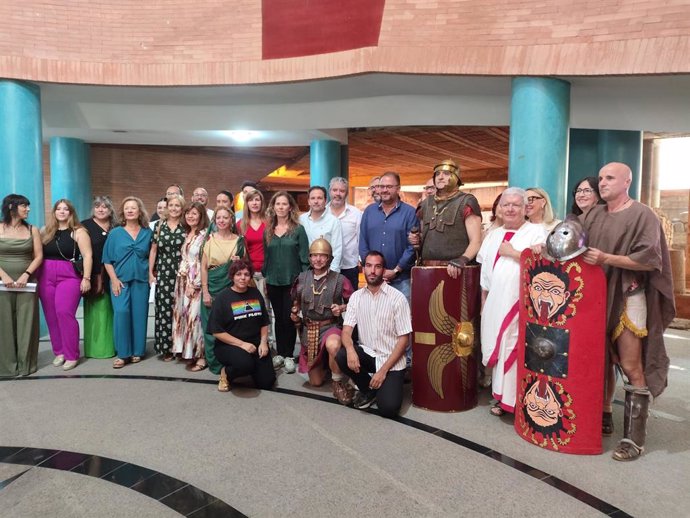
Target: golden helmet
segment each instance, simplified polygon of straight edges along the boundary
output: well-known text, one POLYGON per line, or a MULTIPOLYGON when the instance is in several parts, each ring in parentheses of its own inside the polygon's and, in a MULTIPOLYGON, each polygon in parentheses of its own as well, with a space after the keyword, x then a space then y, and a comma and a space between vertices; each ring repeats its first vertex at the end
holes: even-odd
POLYGON ((325 238, 321 237, 313 241, 309 248, 309 254, 323 254, 327 255, 332 258, 333 257, 332 248, 329 242, 325 238))
POLYGON ((446 188, 446 190, 454 190, 458 186, 462 185, 460 177, 460 170, 458 165, 451 159, 447 159, 434 166, 434 179, 438 172, 443 171, 447 171, 451 173, 456 179, 452 180, 446 188))

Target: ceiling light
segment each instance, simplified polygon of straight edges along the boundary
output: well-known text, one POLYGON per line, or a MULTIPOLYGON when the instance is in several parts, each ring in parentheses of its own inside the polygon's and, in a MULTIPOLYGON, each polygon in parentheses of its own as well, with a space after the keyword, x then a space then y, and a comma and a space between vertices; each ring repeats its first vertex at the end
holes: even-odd
POLYGON ((230 130, 225 132, 230 138, 239 142, 246 142, 252 139, 257 137, 259 133, 258 131, 246 130, 230 130))

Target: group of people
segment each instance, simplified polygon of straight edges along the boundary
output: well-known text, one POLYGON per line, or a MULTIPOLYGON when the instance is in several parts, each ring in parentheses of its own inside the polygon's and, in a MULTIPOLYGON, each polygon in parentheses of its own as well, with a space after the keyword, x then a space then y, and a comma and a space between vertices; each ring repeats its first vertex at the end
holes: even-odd
MULTIPOLYGON (((401 180, 396 172, 387 172, 370 182, 371 203, 362 211, 347 203, 348 181, 341 177, 332 179, 328 188, 313 185, 308 192, 309 211, 301 215, 293 197, 285 191, 276 192, 268 202, 251 181, 242 186, 244 209, 238 222, 232 209, 232 193, 219 192, 214 210, 207 209, 208 192, 197 187, 190 203, 185 202, 181 186, 170 185, 158 206, 159 219, 150 225, 141 200, 131 196, 122 201, 117 216, 108 197, 95 198, 91 218, 80 223, 71 202, 58 199, 42 231, 28 224, 29 199, 11 194, 3 200, 0 234, 0 276, 7 291, 0 292, 0 318, 14 335, 0 353, 0 376, 28 375, 36 370, 38 323, 35 290, 43 304, 57 366, 70 370, 79 362, 79 331, 75 316, 80 297, 84 295, 84 355, 90 357, 115 357, 113 368, 139 362, 145 354, 149 288, 155 283, 155 351, 163 361, 182 360, 192 372, 208 369, 219 375, 218 391, 228 391, 236 378, 249 375, 260 389, 274 386, 277 370, 302 373, 310 385, 321 386, 331 377, 333 394, 341 403, 363 409, 376 401, 382 416, 394 417, 401 411, 404 375, 411 362, 410 273, 414 265, 443 266, 454 279, 466 265, 481 263, 482 312, 481 327, 482 361, 496 403, 490 410, 496 417, 515 410, 516 387, 515 352, 519 324, 514 310, 519 294, 520 253, 526 248, 541 246, 557 223, 548 195, 542 188, 506 188, 494 202, 490 227, 482 232, 481 207, 474 196, 461 191, 460 168, 450 159, 436 165, 417 209, 400 200, 401 180), (366 284, 357 290, 360 267, 366 284)), ((615 163, 605 166, 597 177, 584 178, 574 190, 572 212, 580 217, 591 238, 584 261, 604 266, 609 283, 608 328, 611 356, 628 378, 626 389, 637 406, 663 390, 665 382, 663 342, 660 335, 674 310, 666 304, 652 309, 644 303, 655 292, 666 296, 664 283, 669 278, 663 233, 652 211, 627 196, 632 174, 627 166, 615 163)), ((643 451, 644 437, 626 425, 625 437, 613 455, 620 460, 635 458, 643 451)), ((611 368, 604 405, 604 433, 612 433, 611 408, 615 378, 611 368)))

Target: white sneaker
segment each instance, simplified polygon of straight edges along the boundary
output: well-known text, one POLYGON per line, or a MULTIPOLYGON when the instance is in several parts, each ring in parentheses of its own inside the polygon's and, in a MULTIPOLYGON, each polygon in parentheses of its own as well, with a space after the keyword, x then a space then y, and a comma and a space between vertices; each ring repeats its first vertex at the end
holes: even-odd
POLYGON ((273 368, 277 370, 284 366, 284 359, 285 358, 280 355, 275 355, 272 360, 273 368))
POLYGON ((64 364, 65 362, 65 360, 64 355, 59 355, 57 356, 56 356, 52 363, 54 366, 58 367, 64 364))
POLYGON ((72 360, 68 361, 65 361, 63 366, 63 370, 66 371, 73 369, 78 365, 78 360, 72 360))
POLYGON ((289 357, 284 359, 284 372, 288 374, 292 374, 296 371, 296 367, 294 359, 289 357))

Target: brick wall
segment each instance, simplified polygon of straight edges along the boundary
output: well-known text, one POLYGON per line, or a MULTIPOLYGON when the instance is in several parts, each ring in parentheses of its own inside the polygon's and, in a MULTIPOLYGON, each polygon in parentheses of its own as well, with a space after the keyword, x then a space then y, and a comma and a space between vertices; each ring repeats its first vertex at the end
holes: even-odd
MULTIPOLYGON (((387 72, 486 75, 584 75, 690 73, 690 9, 686 0, 592 0, 570 1, 486 0, 479 2, 448 0, 386 0, 378 46, 323 55, 262 61, 262 0, 196 0, 73 0, 69 2, 50 0, 6 0, 0 3, 0 77, 85 84, 180 85, 248 84, 342 76, 371 71, 387 72)), ((308 3, 300 2, 307 10, 294 12, 294 16, 309 16, 308 3)), ((341 4, 332 2, 334 10, 341 4)))

